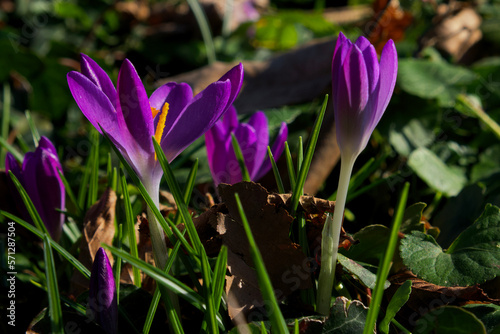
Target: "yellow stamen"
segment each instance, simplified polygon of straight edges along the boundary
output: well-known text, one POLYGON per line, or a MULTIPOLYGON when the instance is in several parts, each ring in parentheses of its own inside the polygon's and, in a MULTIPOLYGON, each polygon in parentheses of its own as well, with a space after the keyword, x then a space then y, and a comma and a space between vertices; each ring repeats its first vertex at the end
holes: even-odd
MULTIPOLYGON (((166 119, 169 109, 169 104, 165 103, 162 108, 156 128, 155 133, 155 139, 160 145, 165 125, 166 119)), ((151 108, 153 114, 153 118, 157 115, 159 111, 155 108, 151 108)), ((157 158, 156 153, 155 155, 155 161, 157 158)))

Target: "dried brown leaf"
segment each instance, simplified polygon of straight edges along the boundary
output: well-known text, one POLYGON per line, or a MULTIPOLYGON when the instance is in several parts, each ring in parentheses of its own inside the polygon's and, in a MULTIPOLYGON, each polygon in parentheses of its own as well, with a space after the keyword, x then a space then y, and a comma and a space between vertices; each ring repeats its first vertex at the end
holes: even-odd
POLYGON ((266 189, 253 182, 243 182, 233 185, 219 184, 219 192, 223 203, 216 206, 196 219, 197 230, 203 229, 207 230, 209 226, 217 232, 208 239, 214 242, 220 241, 228 247, 228 268, 231 275, 227 279, 226 290, 229 300, 228 306, 231 319, 240 316, 249 316, 250 311, 262 307, 263 302, 250 253, 248 242, 235 201, 234 194, 238 193, 243 204, 245 212, 255 239, 261 253, 276 294, 277 298, 282 299, 298 289, 305 289, 311 287, 309 260, 305 256, 298 245, 293 243, 289 237, 290 224, 293 220, 284 207, 268 201, 269 194, 266 189))
POLYGON ((500 304, 500 300, 491 298, 487 295, 483 289, 478 285, 462 287, 461 286, 451 287, 439 286, 417 278, 414 274, 409 271, 404 271, 390 277, 391 286, 386 291, 387 297, 390 299, 395 292, 405 281, 412 280, 412 290, 409 300, 401 310, 399 314, 401 318, 413 322, 429 311, 435 308, 446 305, 454 305, 459 306, 471 303, 489 303, 500 304))
MULTIPOLYGON (((117 197, 115 192, 109 187, 102 195, 97 203, 91 206, 85 215, 83 229, 83 238, 81 239, 79 261, 90 270, 96 253, 102 244, 112 245, 115 232, 115 210, 117 197)), ((72 279, 72 291, 75 296, 84 290, 88 288, 88 281, 79 272, 75 270, 72 279)), ((113 258, 110 252, 106 251, 111 264, 113 264, 113 258)))

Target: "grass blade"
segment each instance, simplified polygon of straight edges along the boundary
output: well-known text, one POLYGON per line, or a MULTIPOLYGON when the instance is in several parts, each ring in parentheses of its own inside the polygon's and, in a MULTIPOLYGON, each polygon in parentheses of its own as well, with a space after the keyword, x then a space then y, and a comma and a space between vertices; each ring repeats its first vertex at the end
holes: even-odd
POLYGON ((258 279, 259 287, 260 287, 263 298, 266 302, 264 303, 269 317, 270 317, 273 328, 273 333, 289 334, 285 320, 282 314, 275 296, 273 288, 261 255, 252 233, 241 202, 238 194, 236 192, 235 197, 239 212, 248 240, 252 259, 254 264, 258 279))
POLYGON ((242 177, 242 181, 251 181, 251 179, 247 169, 241 149, 241 148, 234 134, 235 133, 231 133, 231 139, 236 158, 240 167, 242 177))
POLYGON ((164 176, 171 191, 179 210, 186 227, 188 235, 192 243, 197 255, 200 256, 201 252, 204 252, 204 249, 191 217, 188 210, 187 205, 185 204, 183 196, 181 194, 180 188, 175 178, 164 153, 162 149, 153 136, 152 138, 157 157, 161 165, 164 172, 164 176))
MULTIPOLYGON (((120 282, 121 268, 122 262, 121 258, 118 258, 115 263, 115 282, 116 286, 117 304, 119 305, 120 282)), ((117 244, 118 249, 122 249, 122 242, 123 228, 123 224, 120 223, 118 226, 118 246, 117 244)))
POLYGON ((94 204, 97 200, 98 188, 98 183, 99 161, 99 133, 94 130, 91 134, 91 139, 92 145, 90 157, 90 162, 89 164, 91 169, 89 186, 87 202, 87 208, 94 204))
POLYGON ((326 109, 328 100, 328 95, 326 95, 320 112, 317 117, 315 122, 313 128, 308 145, 307 144, 306 154, 300 168, 295 186, 293 189, 293 192, 291 202, 291 212, 293 216, 297 209, 300 197, 303 193, 303 189, 313 156, 316 145, 326 109))
MULTIPOLYGON (((120 257, 134 266, 138 267, 157 282, 187 301, 193 306, 201 311, 206 312, 206 306, 203 302, 203 298, 190 288, 180 281, 170 275, 163 272, 159 269, 141 260, 135 259, 127 253, 114 247, 103 244, 103 247, 111 251, 115 255, 120 257)), ((223 329, 224 329, 222 321, 219 316, 217 318, 218 324, 223 329)))
MULTIPOLYGON (((22 163, 25 155, 20 152, 10 144, 2 137, 0 137, 0 145, 14 156, 14 157, 18 162, 22 163)), ((5 156, 2 160, 3 164, 5 164, 5 156)))
POLYGON ((35 122, 31 115, 31 114, 27 109, 25 112, 25 116, 28 122, 29 127, 32 134, 32 136, 35 147, 38 147, 38 143, 40 140, 40 135, 36 127, 35 122))
POLYGON ((267 148, 269 158, 272 166, 273 174, 274 174, 277 185, 278 191, 283 194, 285 193, 284 186, 278 169, 273 155, 269 146, 267 148))
MULTIPOLYGON (((160 300, 161 294, 158 286, 155 290, 152 301, 149 308, 143 328, 143 333, 148 334, 150 329, 160 300)), ((166 273, 170 272, 172 266, 179 250, 181 245, 182 244, 178 241, 175 245, 173 249, 168 258, 164 272, 166 273)))
MULTIPOLYGON (((0 135, 3 141, 7 142, 9 134, 10 114, 11 106, 11 92, 9 83, 5 82, 3 86, 3 103, 1 131, 0 135)), ((3 148, 0 153, 0 165, 3 169, 5 166, 5 162, 6 152, 3 148)))
POLYGON ((289 142, 285 142, 285 153, 289 178, 292 191, 294 188, 295 190, 296 177, 295 170, 293 165, 293 161, 288 143, 289 142))
POLYGON ((42 220, 29 196, 15 175, 9 170, 9 175, 16 187, 22 199, 31 218, 35 224, 35 226, 45 234, 48 234, 48 230, 42 220))
POLYGON ((203 39, 207 53, 208 63, 211 64, 216 61, 215 49, 214 45, 211 31, 205 14, 200 4, 197 0, 187 0, 188 3, 195 17, 200 29, 203 39))
MULTIPOLYGON (((135 229, 133 211, 130 200, 129 192, 128 191, 128 187, 124 173, 123 171, 121 177, 120 176, 124 207, 125 209, 125 223, 126 233, 128 234, 129 242, 130 253, 134 258, 139 259, 135 229)), ((140 288, 141 286, 141 278, 140 271, 137 267, 133 267, 133 275, 134 285, 140 288)))
POLYGON ((384 284, 389 272, 398 240, 399 229, 402 222, 407 201, 410 183, 406 182, 404 186, 397 205, 391 230, 390 237, 387 248, 380 266, 379 267, 377 273, 376 283, 366 320, 363 334, 373 333, 378 315, 384 291, 384 284))
MULTIPOLYGON (((85 278, 90 279, 90 272, 87 268, 65 249, 53 240, 50 240, 50 245, 59 253, 82 274, 85 278)), ((44 233, 29 223, 16 216, 13 215, 5 211, 0 210, 0 214, 1 214, 10 219, 17 222, 29 231, 37 236, 42 239, 44 238, 44 233)))
POLYGON ((59 175, 64 185, 66 193, 73 204, 74 204, 77 211, 77 215, 80 217, 83 216, 83 212, 81 207, 80 207, 78 202, 66 178, 62 172, 61 170, 58 170, 59 175))
POLYGON ((49 307, 49 315, 51 326, 51 333, 64 333, 63 326, 62 313, 56 273, 53 256, 50 237, 47 234, 43 236, 44 250, 45 273, 47 281, 47 292, 49 307))

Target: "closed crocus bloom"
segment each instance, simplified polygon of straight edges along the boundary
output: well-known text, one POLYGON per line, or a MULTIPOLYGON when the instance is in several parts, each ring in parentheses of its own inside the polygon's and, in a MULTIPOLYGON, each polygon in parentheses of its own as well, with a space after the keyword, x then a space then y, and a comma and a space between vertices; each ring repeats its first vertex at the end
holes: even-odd
MULTIPOLYGON (((272 167, 267 154, 267 148, 269 144, 269 131, 267 118, 263 112, 259 111, 252 115, 247 123, 239 123, 235 107, 230 107, 223 119, 216 123, 205 135, 209 166, 216 186, 220 183, 226 183, 233 184, 242 181, 242 176, 232 144, 231 134, 234 134, 240 146, 247 169, 251 180, 256 181, 263 177, 272 167)), ((282 123, 277 137, 271 149, 274 156, 277 160, 284 150, 284 144, 287 138, 288 132, 286 123, 282 123)))
POLYGON ((337 141, 341 152, 341 169, 333 219, 327 219, 324 224, 322 243, 322 265, 318 282, 316 312, 325 315, 329 314, 332 288, 334 281, 334 270, 336 265, 339 239, 350 179, 354 163, 361 151, 365 148, 374 129, 380 120, 392 96, 397 76, 397 53, 393 41, 389 40, 383 49, 379 63, 375 49, 366 38, 360 36, 354 44, 341 33, 337 40, 332 62, 332 73, 333 101, 335 117, 337 141))
POLYGON ((118 313, 116 289, 112 267, 104 249, 101 246, 98 250, 95 256, 91 272, 89 290, 89 302, 87 312, 88 316, 97 323, 109 334, 117 333, 118 319, 118 313))
MULTIPOLYGON (((65 209, 65 188, 59 174, 63 170, 55 148, 48 138, 42 136, 37 147, 34 152, 29 152, 25 154, 22 166, 19 165, 11 153, 7 153, 5 165, 7 174, 10 170, 15 175, 28 194, 49 233, 54 240, 59 240, 62 231, 62 227, 65 218, 64 214, 59 211, 65 209)), ((23 212, 23 215, 26 220, 31 220, 19 195, 14 197, 23 212)))
POLYGON ((360 36, 354 44, 340 33, 336 43, 332 64, 332 75, 333 99, 336 127, 336 134, 339 147, 344 158, 348 155, 357 156, 365 148, 372 133, 382 116, 392 96, 397 76, 397 54, 395 46, 392 40, 388 41, 383 50, 379 62, 375 49, 366 38, 360 36))

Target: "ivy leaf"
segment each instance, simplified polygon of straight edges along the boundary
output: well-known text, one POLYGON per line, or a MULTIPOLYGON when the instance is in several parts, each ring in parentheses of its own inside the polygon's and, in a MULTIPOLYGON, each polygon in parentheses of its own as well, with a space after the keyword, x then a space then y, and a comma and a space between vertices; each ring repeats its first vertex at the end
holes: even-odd
POLYGON ((478 318, 479 318, 484 325, 488 333, 492 333, 500 330, 500 306, 493 304, 469 304, 464 306, 466 310, 472 313, 478 318))
POLYGON ((483 324, 473 313, 469 312, 462 308, 454 306, 444 306, 432 310, 417 321, 414 332, 425 334, 431 333, 454 334, 467 334, 471 333, 480 334, 486 334, 486 330, 483 324))
POLYGON ((332 307, 330 315, 326 321, 321 334, 341 334, 362 333, 365 325, 368 309, 358 300, 351 301, 344 297, 338 297, 332 307))
POLYGON ((457 237, 448 250, 445 253, 432 236, 416 231, 402 239, 400 251, 403 261, 418 277, 435 284, 445 286, 466 286, 481 283, 494 278, 500 274, 500 208, 488 204, 480 217, 468 228, 457 237))
POLYGON ((423 59, 401 59, 398 65, 398 85, 405 91, 411 94, 426 99, 436 98, 440 106, 453 106, 456 96, 464 89, 466 84, 470 83, 478 77, 474 72, 462 67, 452 65, 444 61, 440 60, 435 61, 423 59))

